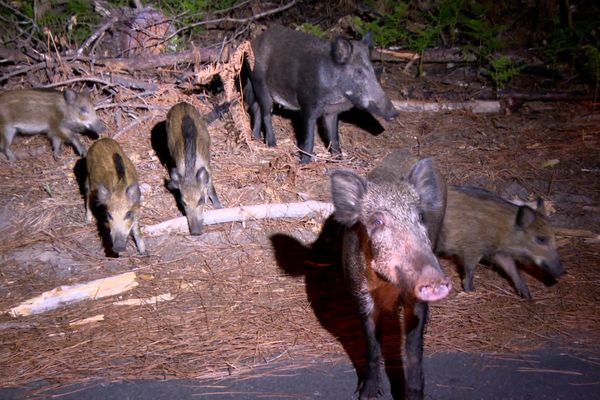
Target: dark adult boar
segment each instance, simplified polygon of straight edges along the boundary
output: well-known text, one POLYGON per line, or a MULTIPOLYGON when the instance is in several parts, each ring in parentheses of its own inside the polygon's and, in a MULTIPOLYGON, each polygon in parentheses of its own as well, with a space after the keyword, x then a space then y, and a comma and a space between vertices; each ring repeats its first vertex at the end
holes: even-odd
POLYGON ((437 248, 439 255, 455 256, 464 269, 463 287, 465 291, 472 291, 474 272, 480 260, 485 260, 497 265, 510 277, 519 295, 531 300, 529 289, 520 276, 515 260, 522 263, 534 263, 556 278, 560 277, 564 272, 556 248, 555 236, 547 219, 543 201, 538 199, 537 210, 525 205, 516 205, 494 194, 479 188, 450 186, 448 192, 448 200, 446 212, 437 248))
POLYGON ((191 235, 197 235, 202 232, 203 224, 203 212, 204 206, 209 198, 215 208, 221 207, 212 179, 212 174, 210 164, 210 138, 206 123, 195 107, 187 103, 179 103, 172 107, 167 114, 166 126, 169 151, 175 166, 170 171, 169 189, 179 191, 181 204, 184 208, 191 235))
POLYGON ((88 94, 78 94, 72 90, 67 89, 63 92, 45 89, 24 89, 4 92, 0 94, 0 149, 11 162, 17 160, 10 147, 16 133, 27 134, 37 134, 45 132, 52 142, 53 154, 55 160, 59 158, 61 143, 66 142, 72 144, 80 156, 85 156, 86 152, 85 148, 74 133, 88 130, 99 134, 105 130, 104 125, 97 115, 93 104, 88 94))
POLYGON ((86 157, 87 179, 85 187, 86 197, 86 222, 90 223, 92 219, 92 207, 96 204, 104 207, 112 244, 112 249, 116 254, 125 251, 128 238, 131 232, 140 254, 147 254, 144 242, 140 230, 139 221, 141 194, 137 173, 134 166, 117 142, 109 138, 104 138, 95 142, 90 148, 86 157))
POLYGON ((271 117, 274 102, 290 110, 300 110, 302 122, 301 131, 298 135, 302 163, 309 163, 313 151, 316 121, 321 117, 331 152, 335 155, 341 154, 338 131, 338 114, 355 106, 388 119, 394 118, 398 113, 378 82, 370 58, 371 35, 369 34, 361 41, 357 41, 338 38, 332 42, 326 41, 311 35, 280 26, 273 26, 255 39, 252 44, 255 61, 254 67, 250 74, 250 84, 245 93, 253 119, 252 136, 260 140, 262 127, 267 146, 276 146, 271 117))
POLYGON ((429 235, 435 235, 445 208, 445 183, 435 167, 432 158, 426 158, 410 163, 393 153, 365 179, 349 171, 339 170, 331 174, 332 196, 335 209, 333 217, 345 227, 342 237, 342 258, 345 275, 362 317, 367 346, 367 368, 365 376, 359 380, 360 399, 377 399, 382 393, 381 348, 377 338, 376 329, 381 311, 395 311, 399 305, 403 305, 405 340, 405 396, 410 399, 423 399, 424 381, 422 362, 423 332, 427 319, 428 307, 427 302, 441 299, 447 296, 451 289, 451 283, 444 274, 432 250, 432 239, 429 235))

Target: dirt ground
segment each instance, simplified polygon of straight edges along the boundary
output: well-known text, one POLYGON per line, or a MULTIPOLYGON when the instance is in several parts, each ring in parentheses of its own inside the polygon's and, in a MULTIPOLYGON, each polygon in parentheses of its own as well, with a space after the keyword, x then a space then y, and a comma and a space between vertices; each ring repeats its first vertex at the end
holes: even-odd
MULTIPOLYGON (((337 360, 348 356, 357 366, 362 363, 362 337, 338 267, 307 265, 308 247, 320 232, 324 216, 295 220, 264 220, 211 225, 198 237, 175 233, 145 238, 150 256, 139 256, 132 241, 121 258, 107 257, 95 224, 84 224, 84 203, 76 175, 78 159, 71 147, 63 148, 60 161, 53 161, 48 140, 41 137, 17 137, 12 145, 19 162, 0 161, 0 311, 57 286, 78 283, 134 270, 139 286, 123 295, 64 306, 43 314, 15 319, 5 314, 0 317, 0 386, 7 387, 43 380, 51 387, 100 379, 185 378, 214 377, 251 370, 254 366, 285 361, 285 365, 301 366, 315 359, 337 360), (135 306, 114 306, 116 300, 151 297, 170 293, 172 300, 135 306), (78 325, 72 323, 100 315, 102 320, 78 325)), ((278 147, 268 149, 263 143, 239 141, 230 113, 210 126, 215 186, 224 207, 257 204, 330 199, 328 172, 345 167, 364 175, 393 149, 406 149, 417 156, 434 156, 449 183, 469 184, 491 190, 511 199, 533 200, 541 195, 552 211, 550 219, 557 232, 558 249, 568 274, 552 285, 534 270, 523 274, 534 300, 519 299, 509 281, 494 269, 480 265, 475 278, 476 292, 463 294, 456 265, 444 259, 445 270, 455 285, 450 297, 433 305, 425 339, 425 353, 450 351, 517 352, 557 344, 585 352, 600 352, 600 118, 588 102, 530 102, 511 113, 473 114, 467 111, 432 113, 402 113, 392 122, 381 121, 382 133, 368 116, 353 110, 340 125, 343 159, 331 160, 321 140, 316 139, 317 160, 303 167, 297 161, 293 125, 285 113, 274 118, 278 147)), ((154 136, 169 106, 184 100, 206 109, 197 97, 167 85, 148 102, 164 106, 155 116, 129 130, 120 131, 135 118, 143 118, 150 111, 136 110, 126 113, 109 107, 98 111, 109 128, 106 137, 115 135, 139 171, 143 195, 141 225, 149 225, 180 216, 173 195, 164 187, 168 174, 158 155, 154 136)), ((387 63, 382 84, 391 98, 400 101, 408 93, 423 100, 468 99, 476 93, 446 83, 442 72, 417 81, 401 72, 401 66, 387 63)), ((389 359, 399 356, 398 331, 392 316, 386 323, 385 352, 389 359)), ((102 95, 94 99, 102 105, 102 95)), ((87 147, 93 140, 84 138, 87 147)))

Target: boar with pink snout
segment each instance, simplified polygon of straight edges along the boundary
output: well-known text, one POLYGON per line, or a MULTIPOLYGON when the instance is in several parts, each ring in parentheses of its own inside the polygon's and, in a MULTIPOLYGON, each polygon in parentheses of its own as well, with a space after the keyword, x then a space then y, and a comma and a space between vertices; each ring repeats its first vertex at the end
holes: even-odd
POLYGON ((362 319, 367 345, 367 363, 366 374, 358 381, 359 399, 377 399, 382 393, 382 372, 380 368, 382 354, 376 330, 381 312, 386 311, 396 312, 398 306, 403 306, 405 341, 405 394, 408 399, 423 399, 424 381, 422 362, 423 332, 427 320, 428 302, 442 299, 450 293, 452 287, 432 250, 444 215, 446 198, 446 184, 431 158, 415 159, 403 152, 397 151, 392 153, 364 179, 350 171, 338 170, 331 173, 331 187, 334 206, 334 218, 345 227, 342 238, 342 262, 345 276, 362 319))

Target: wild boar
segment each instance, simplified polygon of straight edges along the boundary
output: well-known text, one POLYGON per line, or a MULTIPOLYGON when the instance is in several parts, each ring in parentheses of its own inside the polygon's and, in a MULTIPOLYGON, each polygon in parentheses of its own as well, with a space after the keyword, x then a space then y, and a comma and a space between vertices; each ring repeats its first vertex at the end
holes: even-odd
POLYGON ((54 160, 59 158, 61 143, 66 142, 72 144, 75 149, 80 156, 85 156, 86 150, 75 133, 88 130, 97 134, 102 133, 105 129, 104 125, 97 115, 91 99, 87 94, 77 93, 70 89, 66 89, 62 92, 56 90, 40 89, 9 90, 0 94, 0 149, 10 161, 15 161, 16 158, 10 147, 16 133, 27 134, 37 134, 45 132, 52 142, 54 160))
POLYGON ((86 158, 87 178, 85 186, 86 204, 86 222, 90 223, 92 219, 92 212, 94 205, 102 206, 108 225, 113 251, 118 254, 125 251, 128 237, 132 235, 138 250, 138 254, 147 255, 146 249, 139 225, 141 194, 136 169, 117 142, 109 138, 101 138, 90 147, 86 158))
POLYGON ((546 215, 543 200, 538 199, 537 210, 525 205, 519 206, 483 189, 460 186, 450 186, 448 190, 448 199, 447 208, 436 251, 439 255, 456 257, 459 264, 464 268, 463 287, 465 291, 473 291, 473 279, 476 267, 481 260, 486 260, 500 267, 512 281, 518 294, 522 297, 532 299, 529 289, 520 276, 515 260, 522 263, 534 263, 556 278, 565 274, 556 247, 555 237, 546 215))
POLYGON ((166 127, 169 152, 174 164, 170 172, 169 188, 179 192, 179 198, 187 219, 190 232, 193 236, 201 234, 203 227, 203 209, 209 197, 214 207, 221 208, 221 204, 216 192, 213 182, 210 164, 210 138, 206 123, 195 107, 190 104, 182 102, 177 104, 170 109, 167 115, 166 127))
POLYGON ((274 102, 288 109, 300 111, 302 122, 301 132, 298 133, 298 144, 300 148, 300 159, 302 163, 310 163, 314 145, 315 127, 317 120, 321 117, 332 155, 341 155, 338 131, 338 114, 355 106, 388 119, 394 118, 398 113, 379 83, 370 60, 371 34, 367 34, 362 41, 348 40, 340 37, 331 42, 281 26, 273 26, 255 39, 252 44, 255 61, 254 68, 250 71, 246 89, 244 93, 253 119, 252 134, 255 139, 260 139, 262 127, 266 144, 271 147, 276 146, 271 117, 274 102))
POLYGON ((367 346, 367 367, 365 376, 359 380, 360 399, 376 399, 382 394, 381 349, 376 332, 381 311, 395 311, 399 305, 403 305, 405 341, 404 361, 405 365, 405 398, 422 399, 424 391, 424 380, 422 363, 423 333, 427 319, 428 302, 442 299, 450 293, 452 284, 444 274, 432 249, 433 236, 439 229, 440 215, 443 219, 445 204, 445 183, 431 158, 424 158, 413 162, 402 157, 400 153, 392 153, 379 167, 374 169, 365 179, 349 171, 338 170, 331 173, 331 186, 334 211, 333 217, 344 226, 342 237, 342 263, 345 276, 362 318, 367 346))

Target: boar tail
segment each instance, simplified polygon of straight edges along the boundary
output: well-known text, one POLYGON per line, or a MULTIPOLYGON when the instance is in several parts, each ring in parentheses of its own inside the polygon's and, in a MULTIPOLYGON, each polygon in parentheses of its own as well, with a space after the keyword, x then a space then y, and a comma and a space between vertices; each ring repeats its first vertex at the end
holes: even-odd
POLYGON ((184 139, 184 144, 185 172, 185 176, 193 176, 195 172, 194 169, 196 162, 196 146, 197 130, 196 125, 194 121, 190 116, 186 114, 183 118, 182 123, 182 132, 184 139))

